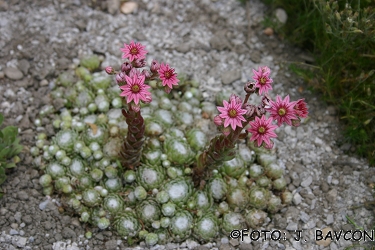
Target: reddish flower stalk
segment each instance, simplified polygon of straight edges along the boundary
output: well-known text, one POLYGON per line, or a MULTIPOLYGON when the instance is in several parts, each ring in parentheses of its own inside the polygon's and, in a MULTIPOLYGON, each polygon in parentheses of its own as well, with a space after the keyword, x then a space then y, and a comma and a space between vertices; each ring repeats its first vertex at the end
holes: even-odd
POLYGON ((125 118, 128 125, 128 131, 120 152, 122 164, 125 168, 132 169, 135 167, 139 166, 142 153, 142 148, 145 140, 144 135, 145 128, 144 121, 143 117, 141 116, 140 111, 137 112, 132 109, 130 104, 129 106, 128 104, 129 110, 122 109, 122 113, 125 118))
POLYGON ((209 179, 211 170, 215 169, 218 165, 225 161, 231 160, 235 157, 236 153, 235 147, 237 142, 240 137, 242 131, 242 127, 238 127, 228 135, 222 134, 218 135, 211 140, 209 145, 207 149, 199 155, 196 165, 193 170, 194 185, 203 188, 205 180, 209 179))

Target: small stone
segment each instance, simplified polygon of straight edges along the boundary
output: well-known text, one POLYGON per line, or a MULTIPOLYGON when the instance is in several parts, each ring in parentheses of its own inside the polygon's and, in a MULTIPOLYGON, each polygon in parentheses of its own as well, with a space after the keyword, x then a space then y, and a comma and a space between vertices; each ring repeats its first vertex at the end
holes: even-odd
POLYGON ((1 0, 0 3, 0 11, 7 11, 9 7, 8 3, 5 1, 1 0))
POLYGON ((234 247, 239 245, 240 244, 238 239, 230 239, 229 244, 230 242, 230 245, 234 246, 234 247))
POLYGON ((27 242, 27 238, 23 237, 21 237, 15 236, 17 237, 13 237, 12 239, 12 243, 15 247, 16 246, 20 248, 24 248, 25 247, 27 242))
POLYGON ((26 192, 22 190, 18 192, 18 198, 21 200, 25 200, 23 201, 29 200, 29 194, 26 192))
POLYGON ((67 227, 65 227, 62 232, 62 236, 66 239, 71 239, 76 237, 76 233, 74 232, 75 231, 67 227))
POLYGON ((23 59, 18 62, 18 66, 21 71, 24 75, 27 75, 28 72, 30 67, 30 63, 27 60, 23 59))
POLYGON ((331 238, 329 237, 328 236, 325 240, 325 237, 329 231, 330 232, 332 233, 332 228, 328 227, 327 227, 323 229, 322 230, 322 235, 321 235, 323 239, 319 240, 316 240, 316 244, 318 244, 318 245, 326 247, 326 246, 330 245, 331 241, 331 238))
POLYGON ((118 0, 107 0, 107 9, 109 13, 113 15, 117 13, 119 9, 120 5, 120 1, 118 0))
POLYGON ((288 18, 287 14, 285 10, 281 8, 277 8, 275 11, 275 16, 278 21, 282 24, 285 24, 287 22, 287 18, 288 18))
POLYGON ((239 70, 235 69, 234 70, 230 70, 225 72, 221 75, 221 79, 224 85, 225 84, 230 84, 237 80, 239 80, 241 77, 241 72, 239 70))
POLYGON ((295 195, 293 197, 293 203, 296 205, 300 204, 302 202, 302 198, 300 194, 299 193, 295 193, 295 195))
POLYGON ((138 7, 138 6, 137 2, 124 2, 121 6, 121 8, 120 9, 123 14, 128 14, 135 13, 137 11, 138 7))
POLYGON ((306 179, 301 182, 301 186, 303 187, 307 187, 311 185, 309 184, 311 184, 313 180, 312 176, 308 176, 306 179))
POLYGON ((117 246, 117 241, 115 240, 110 240, 106 242, 105 245, 105 249, 112 250, 116 250, 117 246))
POLYGON ((230 250, 233 248, 227 243, 225 244, 221 244, 219 248, 219 250, 230 250))
POLYGON ((44 79, 40 81, 40 86, 47 86, 48 85, 48 81, 45 79, 44 79))
POLYGON ((196 249, 197 245, 198 247, 199 245, 196 241, 190 240, 186 240, 186 244, 188 249, 196 249))
POLYGON ((178 45, 177 45, 175 49, 177 49, 175 50, 181 53, 186 53, 190 51, 190 45, 187 43, 183 43, 178 45))
POLYGON ((306 213, 302 211, 300 213, 300 218, 304 223, 308 223, 307 222, 310 218, 310 216, 306 213))
POLYGON ((273 29, 269 27, 267 27, 267 28, 263 30, 263 33, 268 36, 272 36, 274 33, 273 29))
POLYGON ((9 234, 12 235, 17 235, 20 233, 18 231, 14 229, 10 229, 9 234))
POLYGON ((287 225, 286 230, 293 231, 298 229, 298 224, 294 222, 291 222, 287 225))
POLYGON ((333 214, 328 214, 326 220, 327 225, 329 225, 333 223, 334 222, 334 218, 333 214))
POLYGON ((335 202, 337 198, 337 190, 335 189, 330 190, 327 194, 327 195, 326 199, 331 202, 335 202))
POLYGON ((5 76, 6 76, 10 79, 15 80, 19 80, 23 78, 23 74, 18 68, 12 67, 8 67, 4 69, 5 76))

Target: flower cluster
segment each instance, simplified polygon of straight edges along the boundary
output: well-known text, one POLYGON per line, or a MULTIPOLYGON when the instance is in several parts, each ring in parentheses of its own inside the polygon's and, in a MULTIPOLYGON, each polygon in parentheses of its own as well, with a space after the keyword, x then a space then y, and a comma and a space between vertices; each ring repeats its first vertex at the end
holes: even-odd
POLYGON ((116 73, 113 68, 109 66, 104 69, 109 74, 116 75, 116 80, 122 91, 123 92, 119 95, 125 98, 127 103, 131 106, 132 110, 136 111, 140 111, 140 101, 144 103, 149 103, 153 100, 149 91, 150 87, 145 83, 150 80, 160 79, 165 92, 169 93, 176 84, 177 86, 179 81, 174 69, 167 64, 161 63, 155 60, 152 61, 149 69, 139 70, 147 65, 145 60, 147 52, 144 46, 131 40, 130 45, 125 43, 123 48, 119 49, 123 52, 122 59, 129 59, 121 65, 121 71, 116 73))
POLYGON ((129 59, 121 65, 121 69, 118 73, 110 66, 105 68, 106 73, 112 75, 116 75, 116 81, 122 91, 120 96, 125 98, 128 105, 127 109, 123 109, 122 113, 125 118, 128 125, 128 133, 120 153, 123 165, 128 168, 133 168, 139 165, 142 153, 143 145, 145 140, 144 136, 145 128, 144 120, 140 111, 140 102, 149 103, 153 100, 149 90, 151 87, 146 83, 151 80, 160 80, 165 92, 168 93, 172 90, 173 86, 178 85, 177 73, 168 64, 160 63, 155 60, 152 61, 149 69, 142 69, 147 65, 145 60, 147 52, 144 45, 132 41, 129 45, 125 43, 121 51, 123 52, 122 59, 129 59))
POLYGON ((308 110, 304 98, 297 101, 291 101, 288 94, 283 100, 278 94, 275 101, 272 101, 267 92, 272 89, 271 83, 274 81, 270 78, 271 71, 267 66, 257 68, 259 71, 253 70, 255 82, 250 82, 245 85, 244 89, 246 93, 246 97, 244 102, 239 96, 232 95, 227 103, 224 99, 223 103, 224 107, 217 107, 221 114, 214 118, 214 122, 223 133, 226 136, 236 131, 237 127, 242 128, 249 124, 250 127, 245 131, 251 134, 250 140, 255 142, 257 147, 263 146, 268 149, 272 149, 273 145, 271 138, 276 138, 277 136, 274 131, 278 127, 285 123, 291 126, 299 126, 302 118, 306 118, 308 114, 308 110), (254 93, 263 94, 261 104, 257 106, 252 105, 247 103, 248 97, 254 93), (277 125, 272 125, 273 121, 277 121, 277 125), (268 118, 266 116, 266 111, 270 114, 268 118))

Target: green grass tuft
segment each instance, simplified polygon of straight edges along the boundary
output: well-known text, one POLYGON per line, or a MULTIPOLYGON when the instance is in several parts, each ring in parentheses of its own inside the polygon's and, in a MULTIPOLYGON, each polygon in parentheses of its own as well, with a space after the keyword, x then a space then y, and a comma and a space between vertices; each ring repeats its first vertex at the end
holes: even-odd
POLYGON ((368 0, 344 1, 322 0, 264 0, 265 3, 270 5, 271 9, 282 8, 288 13, 288 21, 284 26, 280 26, 271 15, 263 23, 272 28, 280 35, 294 44, 312 53, 315 57, 315 64, 307 70, 295 64, 293 70, 303 76, 313 89, 323 94, 325 102, 336 106, 345 128, 343 132, 346 140, 342 143, 349 142, 354 146, 357 154, 367 158, 371 166, 375 165, 375 42, 375 2, 368 0))

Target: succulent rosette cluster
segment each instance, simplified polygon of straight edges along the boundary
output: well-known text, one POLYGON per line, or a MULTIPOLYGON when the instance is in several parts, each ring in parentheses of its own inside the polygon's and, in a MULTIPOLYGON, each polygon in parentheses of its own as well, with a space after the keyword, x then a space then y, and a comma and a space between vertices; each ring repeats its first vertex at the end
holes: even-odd
POLYGON ((197 83, 177 75, 174 69, 167 64, 154 60, 146 67, 146 49, 141 43, 132 42, 121 47, 123 62, 118 71, 109 66, 105 68, 105 73, 96 71, 101 61, 95 56, 82 59, 80 65, 73 71, 62 72, 53 86, 51 97, 55 100, 59 100, 65 105, 58 109, 51 105, 44 106, 35 124, 39 132, 35 146, 30 149, 35 164, 43 173, 39 180, 43 193, 48 196, 57 195, 60 199, 63 209, 77 215, 82 223, 87 223, 100 230, 114 230, 130 244, 143 241, 149 246, 171 242, 180 242, 190 238, 203 242, 211 241, 235 229, 258 228, 268 221, 268 214, 275 213, 290 203, 293 195, 286 189, 286 181, 283 177, 283 168, 276 163, 276 157, 269 149, 274 146, 273 140, 277 137, 275 129, 283 124, 295 126, 300 125, 300 120, 309 114, 304 100, 290 101, 288 95, 283 99, 278 96, 273 101, 267 93, 272 89, 269 67, 260 67, 254 74, 253 80, 244 85, 245 99, 235 95, 221 101, 222 107, 205 101, 197 83), (261 95, 260 105, 247 103, 251 94, 261 95), (211 127, 206 125, 213 122, 220 133, 213 137, 211 127), (55 133, 49 136, 44 131, 48 125, 55 133))

